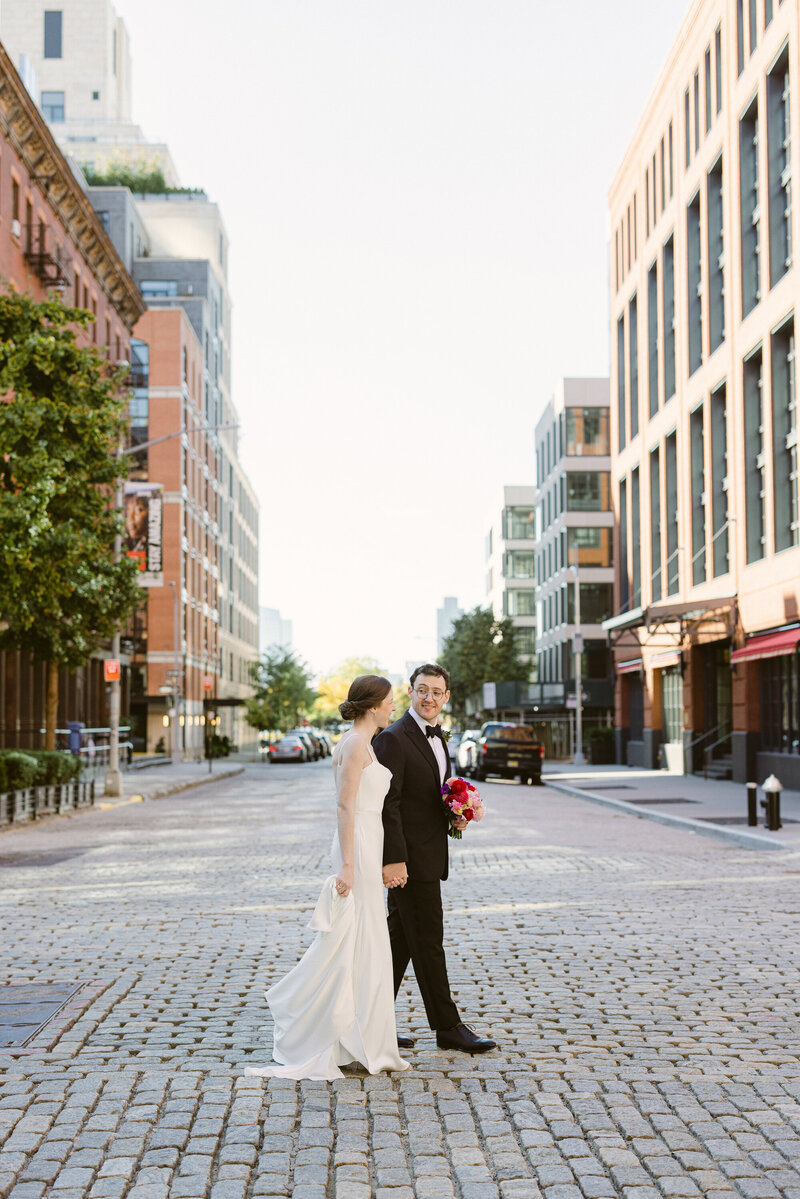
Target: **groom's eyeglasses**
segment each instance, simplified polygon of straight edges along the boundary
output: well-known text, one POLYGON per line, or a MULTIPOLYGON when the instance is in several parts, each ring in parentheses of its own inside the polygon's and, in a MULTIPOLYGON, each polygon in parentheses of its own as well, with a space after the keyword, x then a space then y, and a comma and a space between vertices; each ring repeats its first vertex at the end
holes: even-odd
POLYGON ((420 686, 413 689, 419 697, 423 699, 431 696, 434 700, 438 701, 442 699, 446 693, 445 691, 437 689, 431 690, 426 686, 420 686))

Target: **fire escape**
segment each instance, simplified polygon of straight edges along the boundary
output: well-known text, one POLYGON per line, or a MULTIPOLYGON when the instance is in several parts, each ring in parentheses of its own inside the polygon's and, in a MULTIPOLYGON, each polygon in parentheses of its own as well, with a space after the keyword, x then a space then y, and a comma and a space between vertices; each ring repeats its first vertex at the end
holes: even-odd
POLYGON ((44 222, 39 222, 38 227, 26 226, 26 241, 25 258, 33 272, 46 287, 63 292, 72 282, 67 260, 63 257, 61 246, 57 244, 53 252, 50 231, 44 222))

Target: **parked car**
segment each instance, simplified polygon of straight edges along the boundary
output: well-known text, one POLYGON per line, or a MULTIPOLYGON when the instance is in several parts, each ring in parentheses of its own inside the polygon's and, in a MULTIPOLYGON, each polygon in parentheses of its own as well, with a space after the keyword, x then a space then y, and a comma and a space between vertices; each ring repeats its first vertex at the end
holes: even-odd
POLYGON ((474 773, 478 758, 477 744, 481 729, 469 729, 463 733, 459 742, 455 759, 458 770, 469 777, 474 773))
POLYGON ((532 785, 541 785, 541 781, 544 747, 537 738, 533 729, 528 726, 509 722, 486 722, 481 728, 477 743, 477 762, 472 777, 480 781, 492 774, 505 778, 517 778, 532 785))
POLYGON ((300 736, 308 746, 309 754, 308 761, 315 761, 323 756, 322 744, 310 728, 305 727, 289 730, 292 735, 300 736))
POLYGON ((457 751, 461 740, 462 734, 458 732, 452 732, 452 730, 447 740, 447 747, 453 767, 455 768, 457 760, 457 751))
POLYGON ((308 760, 308 747, 300 736, 288 734, 282 737, 278 743, 270 746, 269 759, 271 763, 287 761, 298 761, 303 762, 308 760))
POLYGON ((328 757, 332 756, 334 745, 332 738, 325 730, 319 730, 318 735, 324 744, 328 757))

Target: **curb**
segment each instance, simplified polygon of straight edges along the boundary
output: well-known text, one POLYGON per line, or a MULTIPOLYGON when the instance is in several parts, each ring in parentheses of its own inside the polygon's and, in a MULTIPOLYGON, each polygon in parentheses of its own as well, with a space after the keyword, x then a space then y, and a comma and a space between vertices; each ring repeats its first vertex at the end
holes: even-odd
POLYGON ((217 773, 213 773, 200 778, 172 784, 167 783, 152 789, 146 793, 120 800, 120 804, 106 805, 109 810, 114 807, 137 800, 143 802, 147 802, 183 792, 187 790, 232 778, 244 773, 244 766, 217 773))
POLYGON ((685 831, 720 840, 746 848, 757 850, 784 851, 793 848, 785 843, 758 834, 735 830, 689 818, 642 808, 628 802, 604 796, 564 784, 545 781, 545 785, 554 790, 640 818, 679 828, 685 831))

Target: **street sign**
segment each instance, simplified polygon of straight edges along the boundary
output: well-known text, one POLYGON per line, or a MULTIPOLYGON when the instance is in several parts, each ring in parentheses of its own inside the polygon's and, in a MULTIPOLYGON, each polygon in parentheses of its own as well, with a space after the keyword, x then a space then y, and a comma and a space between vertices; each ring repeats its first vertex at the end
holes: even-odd
POLYGON ((158 690, 159 694, 164 695, 169 695, 173 694, 174 690, 172 686, 167 684, 159 686, 158 690))
POLYGON ((105 682, 109 682, 120 681, 120 661, 117 659, 106 659, 104 662, 104 676, 105 682))
POLYGON ((568 695, 565 700, 565 707, 569 710, 575 710, 577 707, 577 701, 575 695, 568 695))
POLYGON ((205 691, 209 691, 212 689, 213 681, 212 676, 206 675, 203 678, 203 688, 205 691))

